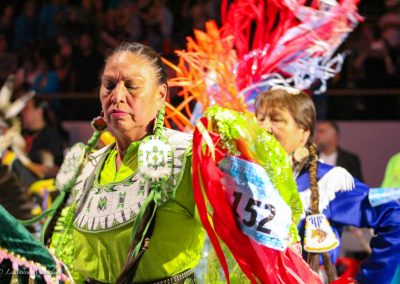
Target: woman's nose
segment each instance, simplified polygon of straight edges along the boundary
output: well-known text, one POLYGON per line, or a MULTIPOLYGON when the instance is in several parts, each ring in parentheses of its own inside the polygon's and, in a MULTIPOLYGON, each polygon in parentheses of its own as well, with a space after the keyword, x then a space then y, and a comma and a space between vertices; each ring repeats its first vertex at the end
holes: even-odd
POLYGON ((263 123, 263 128, 269 132, 271 135, 273 132, 272 125, 270 121, 271 120, 265 119, 263 123))
POLYGON ((124 102, 126 98, 125 93, 126 91, 124 85, 120 83, 119 85, 118 83, 114 90, 114 94, 112 98, 113 98, 112 102, 116 104, 122 102, 124 102))

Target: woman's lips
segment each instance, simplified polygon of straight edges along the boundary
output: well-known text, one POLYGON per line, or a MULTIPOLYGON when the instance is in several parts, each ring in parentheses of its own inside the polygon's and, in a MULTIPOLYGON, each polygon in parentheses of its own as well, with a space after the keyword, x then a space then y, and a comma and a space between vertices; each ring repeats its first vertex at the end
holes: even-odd
POLYGON ((112 111, 111 111, 110 115, 114 117, 120 117, 126 115, 127 113, 123 111, 119 110, 114 110, 112 111))

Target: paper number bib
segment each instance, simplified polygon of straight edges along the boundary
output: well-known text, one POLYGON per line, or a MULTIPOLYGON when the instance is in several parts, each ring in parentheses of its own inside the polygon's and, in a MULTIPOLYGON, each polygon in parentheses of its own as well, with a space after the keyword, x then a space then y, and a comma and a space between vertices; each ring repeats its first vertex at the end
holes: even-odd
POLYGON ((228 156, 219 162, 219 167, 224 174, 222 181, 226 191, 226 198, 230 202, 234 214, 243 232, 257 242, 268 247, 279 250, 285 250, 287 246, 287 242, 291 220, 291 210, 274 187, 267 174, 261 166, 236 157, 228 156))

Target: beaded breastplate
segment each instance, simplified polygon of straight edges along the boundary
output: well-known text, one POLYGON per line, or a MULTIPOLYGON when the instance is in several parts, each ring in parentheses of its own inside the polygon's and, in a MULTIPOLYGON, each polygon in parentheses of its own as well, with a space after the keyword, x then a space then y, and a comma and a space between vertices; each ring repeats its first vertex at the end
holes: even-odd
MULTIPOLYGON (((112 145, 98 151, 91 156, 88 163, 85 167, 74 189, 75 199, 78 204, 78 208, 74 223, 75 228, 84 231, 91 232, 108 231, 123 226, 128 223, 133 222, 143 202, 148 195, 151 183, 148 181, 137 171, 132 175, 121 182, 104 185, 98 185, 95 181, 97 174, 103 163, 112 145)), ((167 129, 164 136, 170 145, 173 151, 173 174, 167 181, 163 183, 163 204, 171 198, 183 175, 186 159, 186 155, 191 149, 191 135, 168 129, 167 129)))

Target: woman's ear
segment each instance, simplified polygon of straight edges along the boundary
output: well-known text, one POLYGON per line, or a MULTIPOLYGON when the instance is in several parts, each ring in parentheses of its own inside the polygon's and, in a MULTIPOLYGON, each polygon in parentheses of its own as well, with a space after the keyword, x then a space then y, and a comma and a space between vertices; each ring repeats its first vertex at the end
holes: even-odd
POLYGON ((311 133, 310 134, 310 130, 306 129, 308 130, 303 130, 302 137, 302 146, 304 146, 307 142, 309 138, 311 133))
POLYGON ((168 92, 168 88, 167 84, 163 84, 158 87, 158 93, 157 102, 159 105, 160 108, 164 103, 166 99, 168 92))

